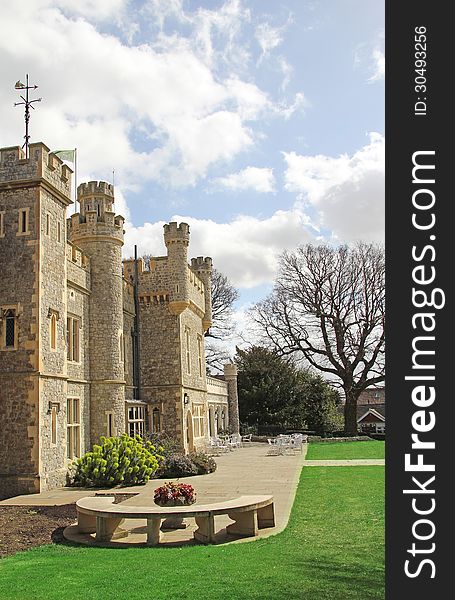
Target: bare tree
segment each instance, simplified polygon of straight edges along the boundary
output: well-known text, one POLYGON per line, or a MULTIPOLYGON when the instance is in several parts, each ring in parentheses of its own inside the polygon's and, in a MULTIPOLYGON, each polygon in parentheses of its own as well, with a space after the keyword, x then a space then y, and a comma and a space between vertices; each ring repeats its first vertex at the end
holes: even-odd
POLYGON ((345 432, 351 436, 357 432, 356 408, 359 395, 366 388, 384 381, 384 342, 385 265, 383 248, 370 244, 360 243, 353 247, 341 246, 335 249, 325 245, 318 246, 306 245, 293 252, 286 252, 282 255, 279 272, 274 290, 270 296, 252 309, 251 316, 270 345, 283 355, 296 354, 343 388, 345 396, 345 432))
POLYGON ((208 366, 218 370, 222 371, 224 363, 228 362, 230 358, 228 353, 222 345, 222 341, 227 339, 232 334, 234 329, 233 316, 233 305, 239 296, 237 289, 232 286, 227 277, 217 270, 213 268, 212 275, 212 284, 211 288, 212 300, 212 317, 213 325, 206 333, 206 361, 208 366))

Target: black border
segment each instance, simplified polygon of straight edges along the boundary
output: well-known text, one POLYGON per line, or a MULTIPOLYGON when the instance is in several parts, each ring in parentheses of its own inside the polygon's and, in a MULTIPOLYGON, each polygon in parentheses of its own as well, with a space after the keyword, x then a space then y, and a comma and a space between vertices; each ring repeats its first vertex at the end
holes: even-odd
POLYGON ((455 27, 449 16, 450 3, 438 2, 386 0, 386 296, 387 370, 386 527, 386 597, 391 600, 402 598, 415 600, 443 598, 452 596, 449 574, 452 569, 453 555, 450 543, 454 528, 451 507, 454 503, 449 487, 453 481, 455 448, 454 391, 450 373, 455 370, 455 354, 452 350, 453 326, 449 288, 452 271, 451 220, 452 206, 455 202, 454 183, 455 169, 451 139, 455 134, 452 115, 454 103, 449 91, 453 78, 452 58, 455 27), (436 251, 435 266, 437 276, 433 286, 443 288, 446 296, 446 307, 434 311, 437 323, 435 331, 435 376, 436 400, 431 408, 436 414, 436 428, 420 437, 437 443, 435 450, 425 451, 425 462, 435 462, 435 473, 422 473, 419 479, 424 480, 434 474, 434 496, 436 503, 435 511, 427 517, 437 526, 434 537, 427 542, 415 542, 422 548, 435 542, 434 553, 418 555, 422 558, 429 558, 435 562, 435 578, 430 578, 431 568, 425 565, 417 577, 409 579, 404 572, 404 562, 411 558, 414 571, 419 560, 406 553, 413 541, 412 526, 419 516, 414 513, 411 504, 412 496, 403 494, 403 490, 412 487, 412 473, 405 472, 404 455, 410 452, 412 427, 411 418, 417 407, 412 403, 411 390, 416 383, 406 382, 404 376, 411 374, 412 338, 416 336, 411 323, 412 315, 419 311, 412 307, 412 270, 416 265, 411 256, 412 245, 422 248, 427 243, 433 244, 436 251), (435 150, 435 184, 432 188, 436 195, 434 241, 428 241, 429 232, 418 231, 412 225, 412 194, 416 188, 412 181, 412 154, 420 150, 435 150), (418 95, 414 90, 415 64, 414 30, 421 25, 427 28, 427 89, 426 93, 427 111, 425 116, 413 114, 418 95))

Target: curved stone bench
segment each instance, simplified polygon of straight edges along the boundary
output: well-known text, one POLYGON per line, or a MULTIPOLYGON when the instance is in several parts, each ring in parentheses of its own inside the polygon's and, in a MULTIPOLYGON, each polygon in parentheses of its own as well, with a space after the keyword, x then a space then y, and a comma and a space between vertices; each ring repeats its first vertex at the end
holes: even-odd
POLYGON ((147 545, 157 545, 160 541, 160 532, 161 520, 171 516, 187 518, 194 517, 198 528, 194 533, 194 538, 206 544, 215 542, 215 516, 226 514, 235 522, 226 527, 227 532, 234 535, 245 537, 258 535, 258 529, 275 526, 273 495, 250 495, 216 503, 173 507, 147 506, 139 506, 120 504, 113 504, 114 496, 96 497, 84 497, 76 502, 78 521, 78 530, 82 533, 96 533, 96 540, 103 542, 109 541, 128 534, 116 531, 125 518, 147 519, 147 545))

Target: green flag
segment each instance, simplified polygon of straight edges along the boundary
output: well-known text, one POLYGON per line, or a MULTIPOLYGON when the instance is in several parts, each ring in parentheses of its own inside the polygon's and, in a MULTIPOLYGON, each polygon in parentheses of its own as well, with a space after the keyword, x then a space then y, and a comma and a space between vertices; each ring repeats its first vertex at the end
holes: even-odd
POLYGON ((75 155, 76 149, 71 149, 73 150, 58 150, 51 152, 60 158, 62 160, 66 160, 71 162, 75 162, 75 155))

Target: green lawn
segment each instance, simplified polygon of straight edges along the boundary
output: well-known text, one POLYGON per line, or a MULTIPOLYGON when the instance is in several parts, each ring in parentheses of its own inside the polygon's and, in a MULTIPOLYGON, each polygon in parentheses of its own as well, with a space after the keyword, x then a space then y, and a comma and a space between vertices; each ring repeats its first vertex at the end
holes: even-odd
POLYGON ((56 545, 45 546, 0 560, 0 596, 1 600, 47 599, 122 600, 151 598, 156 599, 247 599, 273 600, 310 598, 314 600, 369 600, 384 599, 384 467, 315 467, 303 469, 289 526, 281 534, 253 542, 218 546, 199 546, 176 548, 141 548, 122 550, 56 545))
POLYGON ((309 460, 330 460, 353 459, 385 459, 385 442, 374 440, 372 441, 335 442, 310 443, 306 457, 309 460))

